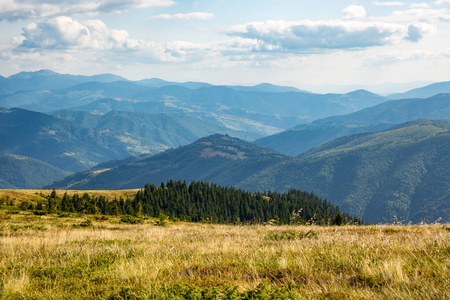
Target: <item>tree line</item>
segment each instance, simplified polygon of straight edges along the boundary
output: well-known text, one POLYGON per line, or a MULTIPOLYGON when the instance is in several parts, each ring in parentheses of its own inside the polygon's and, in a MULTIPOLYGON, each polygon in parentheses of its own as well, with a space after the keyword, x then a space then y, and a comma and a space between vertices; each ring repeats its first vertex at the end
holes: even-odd
POLYGON ((48 197, 46 209, 50 213, 69 212, 77 212, 87 214, 118 215, 126 215, 158 217, 162 214, 174 220, 228 224, 249 223, 254 224, 269 223, 285 224, 313 223, 327 225, 340 225, 347 222, 362 224, 362 221, 356 217, 340 211, 339 208, 311 193, 292 189, 285 193, 269 192, 263 192, 253 193, 232 187, 224 187, 206 182, 195 181, 188 184, 184 181, 170 180, 160 185, 148 184, 142 189, 138 191, 134 198, 108 200, 103 196, 92 196, 87 193, 70 196, 66 193, 59 199, 54 189, 48 197))

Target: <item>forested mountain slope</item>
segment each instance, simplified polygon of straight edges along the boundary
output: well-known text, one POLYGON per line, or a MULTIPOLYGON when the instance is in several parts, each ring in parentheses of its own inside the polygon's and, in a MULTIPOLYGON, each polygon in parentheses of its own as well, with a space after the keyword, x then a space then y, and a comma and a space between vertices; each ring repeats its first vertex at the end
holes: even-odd
POLYGON ((108 160, 146 153, 156 153, 168 148, 167 146, 121 131, 109 129, 89 129, 80 127, 73 123, 41 113, 20 109, 0 109, 0 153, 17 154, 32 157, 67 171, 77 171, 91 167, 108 160))
POLYGON ((404 99, 385 102, 347 115, 335 116, 317 120, 309 124, 302 124, 280 133, 259 139, 254 142, 258 144, 267 147, 288 155, 295 156, 335 139, 344 136, 366 132, 378 132, 389 128, 395 125, 421 119, 444 120, 450 120, 450 94, 441 94, 425 99, 404 99))
POLYGON ((300 156, 266 169, 240 183, 239 187, 254 190, 273 190, 284 191, 290 188, 312 191, 350 213, 355 213, 370 222, 391 222, 395 219, 416 222, 426 221, 433 222, 441 218, 445 222, 450 222, 450 123, 442 121, 422 121, 411 122, 379 133, 354 135, 335 140, 300 156))
POLYGON ((198 181, 198 180, 212 182, 225 186, 234 186, 246 178, 268 167, 276 164, 289 158, 272 150, 225 135, 213 135, 199 140, 187 146, 174 149, 149 157, 144 156, 133 161, 118 165, 115 163, 102 169, 98 167, 84 172, 77 173, 48 186, 64 189, 121 189, 138 188, 148 183, 158 183, 171 179, 175 180, 198 181))
POLYGON ((37 188, 69 175, 69 172, 64 171, 48 164, 29 157, 9 154, 0 154, 0 189, 12 188, 33 189, 37 188))

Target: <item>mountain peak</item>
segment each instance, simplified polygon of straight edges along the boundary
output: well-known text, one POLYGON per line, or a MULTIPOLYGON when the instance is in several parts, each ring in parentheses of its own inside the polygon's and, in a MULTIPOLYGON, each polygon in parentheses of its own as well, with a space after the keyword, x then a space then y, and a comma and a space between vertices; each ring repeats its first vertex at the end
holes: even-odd
POLYGON ((359 89, 345 94, 354 97, 360 97, 364 96, 375 97, 380 97, 381 99, 381 96, 377 94, 371 92, 364 89, 359 89))
POLYGON ((40 69, 42 70, 27 72, 21 72, 17 74, 11 76, 8 78, 21 78, 28 79, 33 77, 42 76, 50 76, 59 74, 55 72, 47 69, 40 69))
POLYGON ((201 139, 197 142, 204 146, 200 151, 200 157, 205 158, 212 158, 217 157, 228 158, 233 160, 244 159, 248 158, 239 146, 239 142, 247 143, 238 139, 232 138, 228 135, 216 134, 205 138, 201 139))

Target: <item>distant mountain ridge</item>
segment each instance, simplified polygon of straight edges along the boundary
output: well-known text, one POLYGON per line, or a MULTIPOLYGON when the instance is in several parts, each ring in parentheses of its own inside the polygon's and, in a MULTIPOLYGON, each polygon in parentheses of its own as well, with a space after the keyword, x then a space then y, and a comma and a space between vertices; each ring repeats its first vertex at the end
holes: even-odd
POLYGON ((44 114, 20 109, 2 109, 0 113, 0 153, 24 155, 43 161, 61 169, 72 172, 88 168, 107 160, 145 153, 156 153, 168 148, 167 146, 120 131, 111 129, 105 130, 82 128, 73 123, 44 114))
POLYGON ((404 93, 400 93, 392 94, 387 96, 388 99, 395 99, 418 98, 427 98, 435 95, 440 94, 450 93, 450 81, 445 81, 447 82, 440 82, 431 84, 420 88, 416 88, 411 90, 404 93))
POLYGON ((146 183, 157 183, 170 179, 191 181, 198 180, 212 182, 225 186, 233 186, 252 191, 286 191, 291 188, 314 192, 318 196, 326 199, 350 214, 355 214, 372 223, 388 223, 398 220, 411 221, 417 223, 422 221, 433 222, 440 218, 445 222, 450 222, 450 145, 450 122, 422 120, 400 125, 388 130, 372 134, 366 133, 343 137, 335 140, 295 158, 282 155, 269 149, 223 135, 215 135, 203 138, 189 145, 174 149, 152 156, 143 156, 105 163, 87 171, 80 172, 46 186, 46 188, 77 189, 120 189, 135 188, 146 183))
POLYGON ((199 140, 189 145, 174 149, 152 156, 145 156, 126 161, 117 161, 109 165, 103 164, 103 169, 97 168, 72 175, 47 187, 66 189, 123 189, 138 188, 148 183, 158 184, 168 180, 204 181, 213 182, 225 186, 234 186, 251 175, 269 166, 274 165, 288 158, 269 149, 225 135, 216 134, 199 140))
POLYGON ((254 142, 260 145, 271 148, 277 151, 288 155, 295 156, 305 152, 337 138, 348 135, 366 132, 377 132, 388 129, 394 125, 421 119, 442 120, 450 120, 450 94, 441 94, 425 99, 413 99, 391 100, 347 115, 335 116, 317 120, 309 124, 302 124, 277 134, 259 139, 254 142))
POLYGON ((11 94, 20 90, 52 89, 65 88, 86 82, 104 82, 127 81, 125 78, 111 74, 106 74, 91 76, 61 74, 48 70, 41 70, 33 72, 22 72, 2 79, 2 81, 6 81, 8 86, 4 87, 0 84, 0 94, 11 94))
POLYGON ((20 73, 0 80, 0 87, 13 88, 7 91, 0 89, 0 106, 7 108, 15 107, 47 113, 53 113, 60 110, 81 110, 98 113, 106 113, 112 110, 118 110, 130 112, 163 113, 192 116, 237 131, 246 131, 248 141, 279 132, 299 124, 334 115, 348 113, 383 102, 385 98, 366 91, 361 91, 344 94, 315 94, 295 88, 264 83, 253 86, 219 86, 198 82, 175 83, 157 79, 152 79, 132 82, 109 74, 94 76, 77 76, 60 74, 46 70, 36 72, 20 73), (3 84, 5 80, 9 83, 3 84))

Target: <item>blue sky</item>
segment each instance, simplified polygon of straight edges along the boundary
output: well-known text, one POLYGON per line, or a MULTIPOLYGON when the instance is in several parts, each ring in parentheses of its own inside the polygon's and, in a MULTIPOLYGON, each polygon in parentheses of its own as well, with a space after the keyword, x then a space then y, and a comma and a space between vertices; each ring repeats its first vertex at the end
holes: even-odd
POLYGON ((169 0, 42 0, 0 0, 0 75, 7 76, 23 71, 32 71, 46 68, 62 73, 90 75, 102 73, 113 73, 133 80, 156 77, 176 81, 203 81, 218 84, 253 84, 263 82, 314 85, 350 85, 357 84, 374 85, 388 82, 439 81, 450 81, 450 0, 418 1, 358 1, 326 0, 306 1, 267 0, 205 0, 191 1, 169 0))

